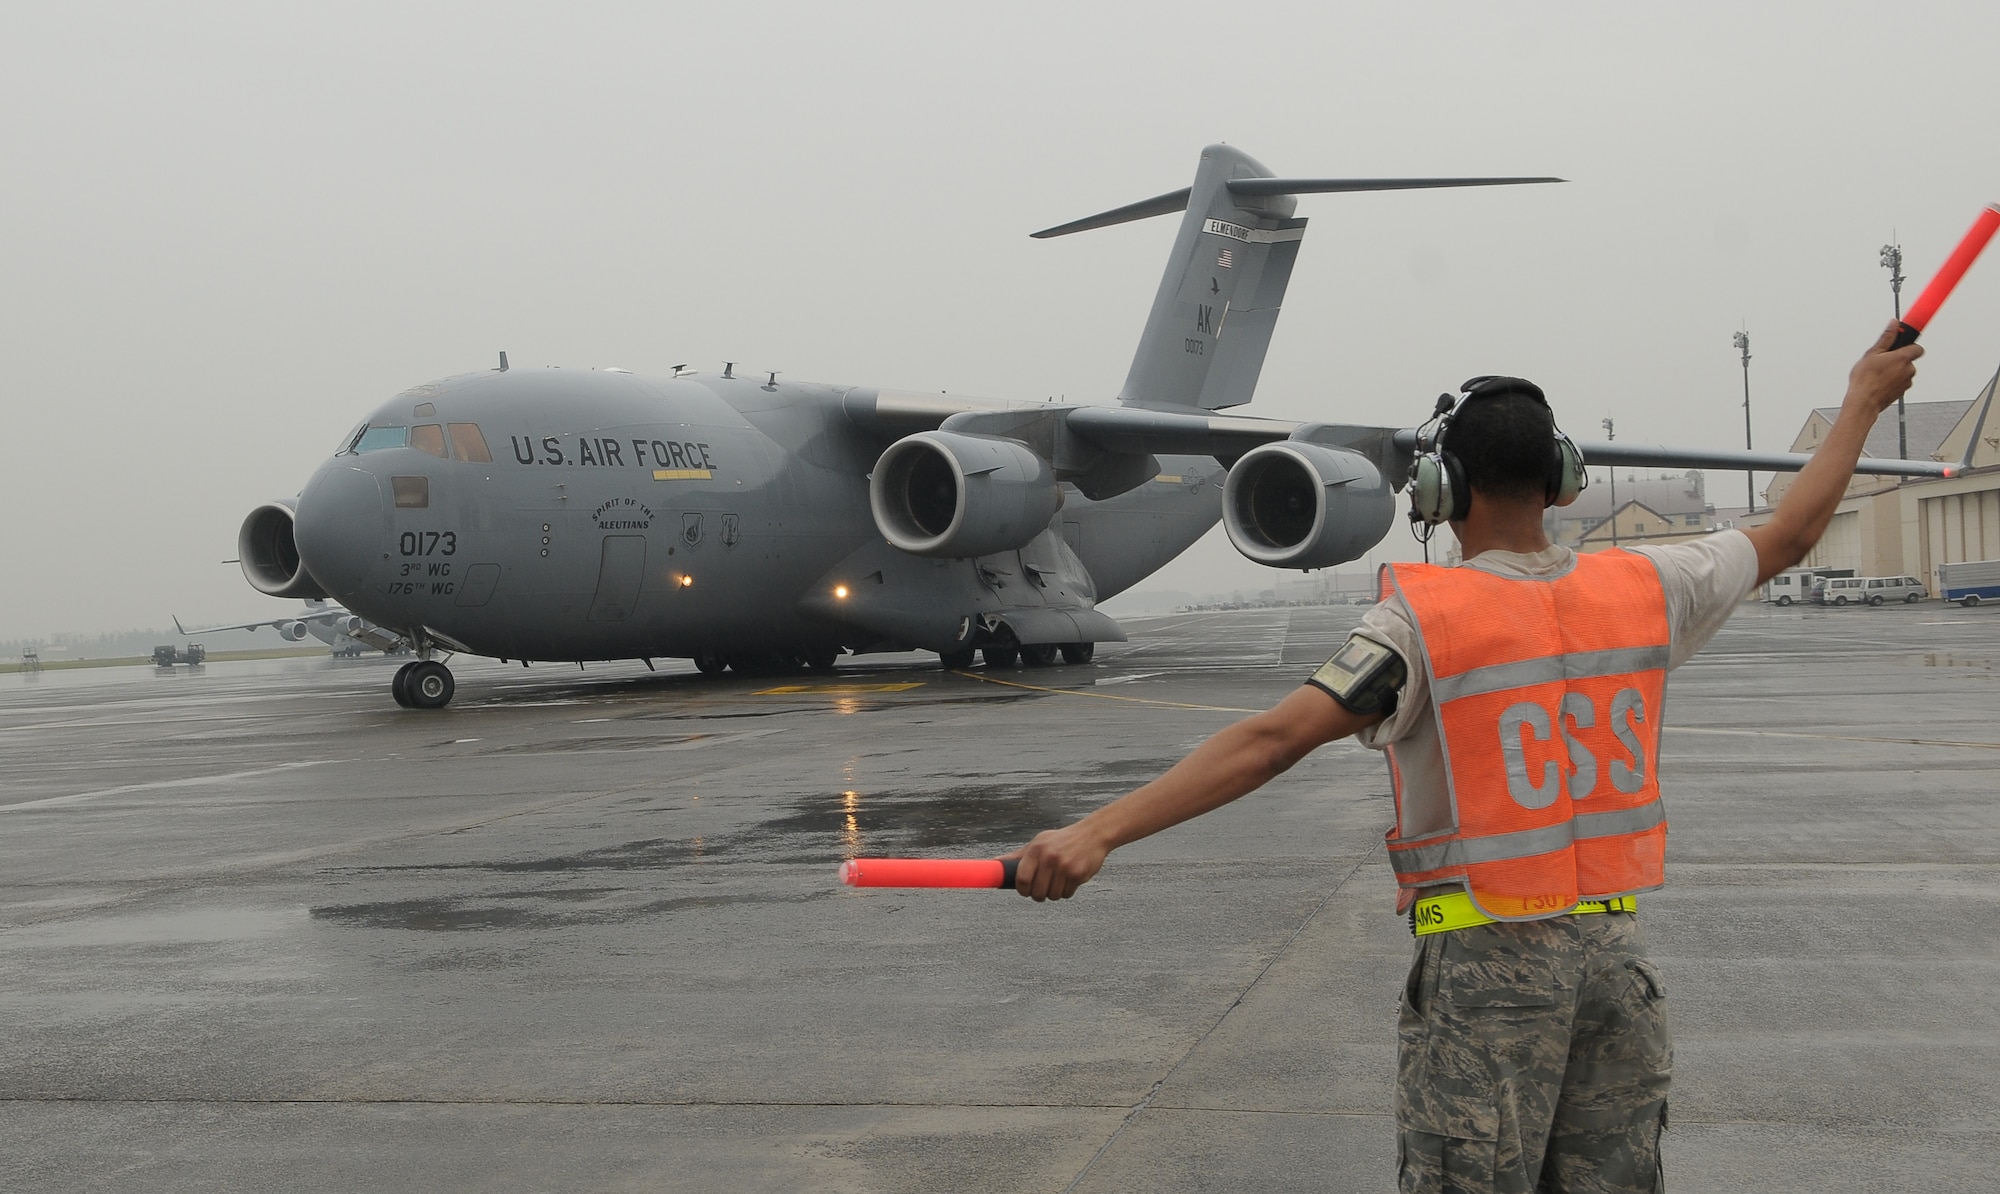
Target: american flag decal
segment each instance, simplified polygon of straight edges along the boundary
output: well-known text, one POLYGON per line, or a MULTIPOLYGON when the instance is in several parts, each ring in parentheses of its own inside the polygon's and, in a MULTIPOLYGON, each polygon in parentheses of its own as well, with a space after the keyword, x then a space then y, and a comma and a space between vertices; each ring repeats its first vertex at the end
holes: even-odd
POLYGON ((1225 248, 1220 251, 1217 263, 1219 267, 1224 269, 1233 268, 1233 251, 1229 248, 1225 248))

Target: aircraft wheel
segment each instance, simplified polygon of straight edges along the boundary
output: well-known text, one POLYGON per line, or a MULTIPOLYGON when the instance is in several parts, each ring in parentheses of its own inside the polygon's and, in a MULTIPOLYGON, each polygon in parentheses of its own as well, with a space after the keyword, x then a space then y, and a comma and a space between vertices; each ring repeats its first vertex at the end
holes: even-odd
POLYGON ((1026 666, 1036 668, 1051 666, 1055 663, 1058 653, 1058 647, 1054 644, 1033 644, 1020 647, 1021 662, 1026 666))
POLYGON ((964 650, 940 653, 939 658, 940 666, 947 670, 961 670, 972 666, 978 652, 971 647, 964 650))
POLYGON ((722 673, 727 667, 727 661, 721 656, 713 654, 703 654, 693 657, 693 663, 702 674, 712 675, 722 673))
POLYGON ((1072 665, 1089 664, 1094 657, 1094 643, 1086 642, 1082 643, 1063 644, 1060 649, 1065 662, 1072 665))
POLYGON ((1775 603, 1780 607, 1786 607, 1792 604, 1792 600, 1789 595, 1781 595, 1775 603))
POLYGON ((988 668, 1012 668, 1017 666, 1020 658, 1020 649, 1015 646, 989 646, 982 649, 985 663, 988 668))
POLYGON ((455 681, 448 668, 435 660, 413 663, 404 686, 410 707, 424 709, 439 709, 449 703, 455 693, 455 681))
POLYGON ((397 671, 392 680, 392 695, 398 705, 405 708, 412 707, 407 687, 408 676, 415 663, 405 663, 397 671))
POLYGON ((1884 599, 1880 594, 1869 597, 1868 601, 1871 606, 1879 606, 1884 603, 1884 599))
POLYGON ((816 648, 804 652, 802 656, 805 664, 810 670, 823 672, 834 670, 840 651, 836 648, 816 648))

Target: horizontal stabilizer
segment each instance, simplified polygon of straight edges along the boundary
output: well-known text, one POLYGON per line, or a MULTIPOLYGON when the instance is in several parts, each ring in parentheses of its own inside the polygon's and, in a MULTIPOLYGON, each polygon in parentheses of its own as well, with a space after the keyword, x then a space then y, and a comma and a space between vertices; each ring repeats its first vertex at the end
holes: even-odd
POLYGON ((1552 177, 1480 177, 1476 178, 1342 179, 1243 178, 1230 180, 1226 185, 1232 194, 1243 196, 1267 196, 1316 193, 1334 193, 1528 184, 1559 183, 1568 180, 1552 177))
POLYGON ((1191 195, 1191 188, 1185 188, 1031 234, 1031 238, 1042 239, 1051 238, 1184 211, 1191 195))
MULTIPOLYGON (((1232 195, 1249 198, 1315 193, 1335 193, 1550 183, 1567 181, 1552 177, 1487 177, 1481 178, 1329 179, 1240 178, 1227 180, 1224 185, 1232 195)), ((1032 238, 1046 239, 1184 211, 1190 199, 1192 187, 1182 189, 1030 234, 1032 238)))

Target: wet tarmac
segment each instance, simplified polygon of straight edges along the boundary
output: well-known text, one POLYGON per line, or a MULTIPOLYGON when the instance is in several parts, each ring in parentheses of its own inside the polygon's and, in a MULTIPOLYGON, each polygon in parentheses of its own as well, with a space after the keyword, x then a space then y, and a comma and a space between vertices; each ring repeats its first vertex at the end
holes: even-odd
MULTIPOLYGON (((847 663, 831 677, 706 678, 684 668, 515 666, 460 660, 458 700, 441 713, 398 710, 386 692, 395 661, 306 659, 0 677, 0 1187, 28 1190, 1390 1190, 1394 1005, 1411 949, 1379 843, 1391 809, 1380 757, 1349 743, 1326 748, 1256 796, 1119 854, 1076 902, 1037 906, 1005 893, 858 891, 837 886, 836 864, 854 854, 995 854, 1152 776, 1217 728, 1284 695, 1335 648, 1361 611, 1336 607, 1141 618, 1092 665, 957 676, 916 655, 847 663)), ((1925 605, 1875 610, 1746 609, 1669 686, 1670 881, 1641 911, 1670 991, 1678 1048, 1667 1171, 1678 1190, 1992 1190, 2000 1153, 2000 610, 1925 605)))

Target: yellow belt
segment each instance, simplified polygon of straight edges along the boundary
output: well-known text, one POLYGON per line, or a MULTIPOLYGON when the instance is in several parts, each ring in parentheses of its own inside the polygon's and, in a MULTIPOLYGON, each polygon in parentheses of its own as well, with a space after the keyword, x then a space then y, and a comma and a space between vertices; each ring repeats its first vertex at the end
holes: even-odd
MULTIPOLYGON (((1498 922, 1478 909, 1469 893, 1463 890, 1420 899, 1411 908, 1411 922, 1413 934, 1420 936, 1498 922)), ((1625 896, 1602 900, 1583 900, 1565 914, 1573 915, 1613 912, 1636 913, 1636 896, 1625 896)))

